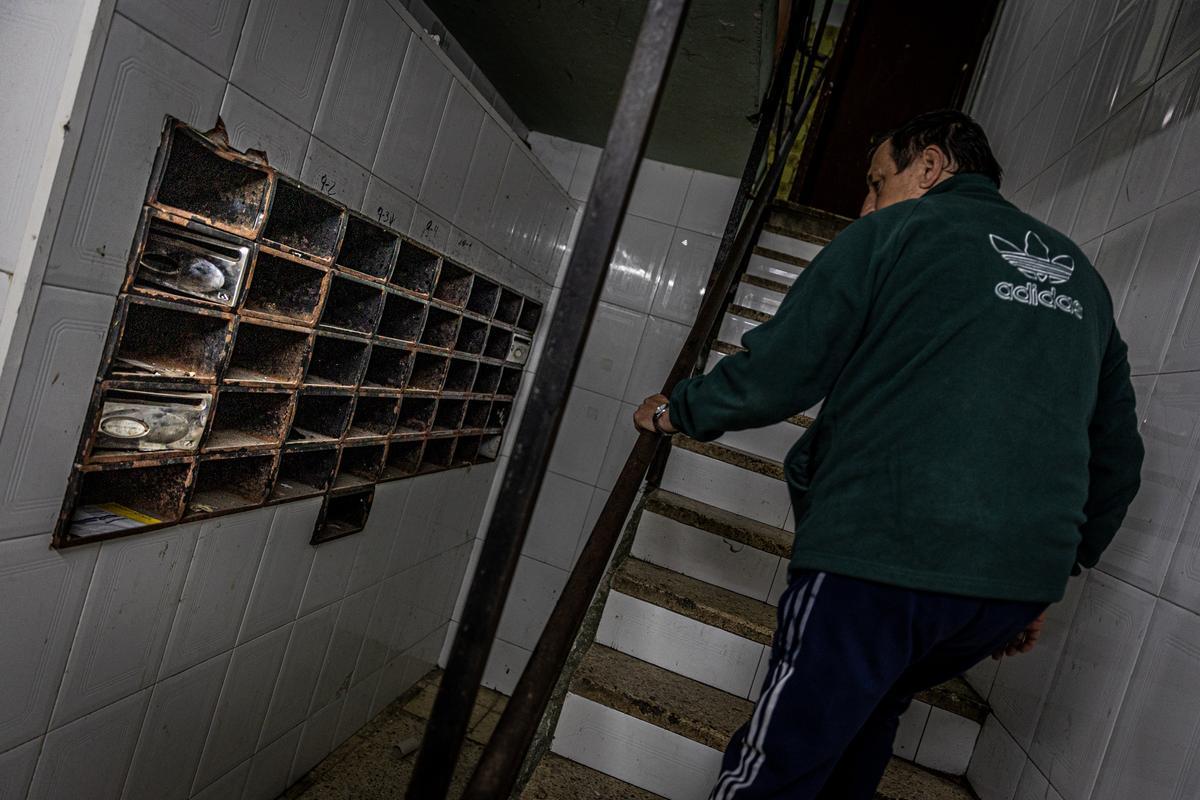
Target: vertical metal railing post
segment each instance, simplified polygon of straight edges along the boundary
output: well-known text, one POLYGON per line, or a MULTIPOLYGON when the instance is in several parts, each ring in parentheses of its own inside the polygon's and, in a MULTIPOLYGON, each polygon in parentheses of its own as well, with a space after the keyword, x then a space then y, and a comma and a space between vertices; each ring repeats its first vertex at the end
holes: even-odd
POLYGON ((546 337, 541 363, 533 378, 530 394, 492 517, 407 794, 411 800, 436 800, 446 796, 525 537, 607 269, 682 26, 689 0, 651 0, 644 16, 561 291, 546 337))

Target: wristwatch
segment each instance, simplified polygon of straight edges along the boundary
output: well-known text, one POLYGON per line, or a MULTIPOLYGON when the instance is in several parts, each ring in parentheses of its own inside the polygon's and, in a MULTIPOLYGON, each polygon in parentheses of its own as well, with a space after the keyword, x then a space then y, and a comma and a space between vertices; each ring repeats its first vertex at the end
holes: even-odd
POLYGON ((669 408, 669 403, 660 403, 655 409, 652 416, 652 424, 655 430, 658 434, 668 436, 673 435, 672 432, 665 431, 661 426, 660 421, 661 417, 666 414, 669 408))

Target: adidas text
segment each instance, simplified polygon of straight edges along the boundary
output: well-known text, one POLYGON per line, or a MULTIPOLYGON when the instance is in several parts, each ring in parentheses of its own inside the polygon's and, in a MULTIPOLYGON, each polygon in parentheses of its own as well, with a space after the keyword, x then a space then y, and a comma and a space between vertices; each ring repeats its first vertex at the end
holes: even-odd
POLYGON ((1056 288, 1039 290, 1038 284, 1031 282, 1021 286, 1017 286, 1009 282, 1001 282, 996 285, 994 294, 1002 300, 1055 309, 1071 314, 1079 319, 1083 319, 1083 307, 1080 302, 1065 294, 1058 294, 1056 288))

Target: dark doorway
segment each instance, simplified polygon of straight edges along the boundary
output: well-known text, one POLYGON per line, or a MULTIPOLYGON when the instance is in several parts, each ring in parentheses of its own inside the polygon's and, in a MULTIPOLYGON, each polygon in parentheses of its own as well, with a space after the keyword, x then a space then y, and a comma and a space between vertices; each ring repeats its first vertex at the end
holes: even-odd
POLYGON ((822 99, 801 160, 800 180, 793 186, 791 201, 850 217, 858 216, 863 195, 869 138, 898 125, 922 111, 963 105, 1000 0, 906 0, 852 0, 848 9, 841 44, 829 66, 832 86, 822 99))

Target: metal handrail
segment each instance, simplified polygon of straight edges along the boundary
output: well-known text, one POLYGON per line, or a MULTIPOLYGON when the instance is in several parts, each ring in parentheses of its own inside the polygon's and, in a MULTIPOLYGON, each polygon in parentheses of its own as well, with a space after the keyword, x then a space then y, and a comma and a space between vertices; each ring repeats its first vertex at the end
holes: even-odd
POLYGON ((689 0, 650 0, 645 13, 558 300, 547 333, 541 366, 535 373, 523 418, 535 424, 521 424, 487 533, 407 793, 412 800, 435 800, 446 796, 460 754, 486 662, 493 643, 583 348, 654 118, 689 0))
MULTIPOLYGON (((802 0, 807 7, 801 24, 793 12, 787 41, 765 96, 756 134, 725 234, 695 322, 664 384, 664 394, 703 366, 702 360, 745 270, 783 174, 787 153, 795 143, 824 80, 817 51, 827 25, 830 3, 826 2, 810 47, 801 47, 801 39, 807 39, 815 0, 802 0), (783 119, 782 132, 764 168, 764 157, 775 120, 783 119), (798 87, 790 102, 785 101, 794 65, 798 79, 812 84, 798 87), (795 58, 805 59, 798 65, 792 63, 795 58)), ((669 440, 652 434, 640 433, 595 524, 462 797, 466 800, 490 800, 508 796, 514 787, 523 759, 528 751, 583 620, 602 579, 625 522, 652 464, 661 464, 669 440)))

